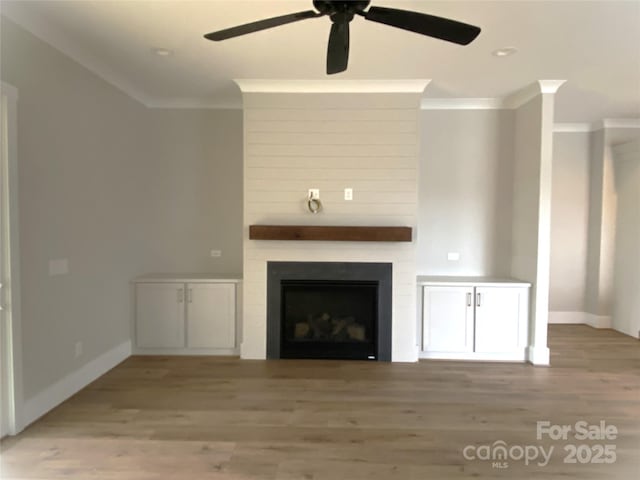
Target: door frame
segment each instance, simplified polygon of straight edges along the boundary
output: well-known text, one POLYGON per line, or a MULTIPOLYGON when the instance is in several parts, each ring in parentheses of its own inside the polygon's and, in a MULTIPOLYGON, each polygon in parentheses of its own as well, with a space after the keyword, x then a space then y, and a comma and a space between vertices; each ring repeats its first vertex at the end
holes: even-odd
POLYGON ((8 288, 5 292, 5 307, 7 312, 6 327, 8 335, 2 337, 2 363, 8 366, 9 399, 8 412, 8 435, 17 435, 24 427, 22 414, 23 406, 23 392, 21 324, 20 267, 18 204, 17 115, 18 89, 4 82, 0 82, 0 89, 2 100, 2 108, 7 110, 0 115, 0 133, 3 137, 2 146, 4 151, 0 152, 2 168, 7 174, 1 176, 3 184, 1 204, 6 218, 7 236, 2 242, 3 248, 7 249, 5 269, 7 278, 3 279, 8 288))

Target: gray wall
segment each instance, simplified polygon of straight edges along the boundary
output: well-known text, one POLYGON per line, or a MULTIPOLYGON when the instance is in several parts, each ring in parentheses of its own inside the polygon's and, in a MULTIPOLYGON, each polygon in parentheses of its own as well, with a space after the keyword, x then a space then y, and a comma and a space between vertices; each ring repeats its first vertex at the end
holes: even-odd
POLYGON ((145 148, 151 168, 143 178, 137 202, 143 216, 144 228, 142 233, 147 247, 141 269, 145 271, 188 273, 211 272, 223 275, 241 276, 242 269, 242 110, 156 110, 146 111, 145 126, 151 134, 145 148), (213 249, 222 251, 222 257, 212 258, 209 252, 213 249))
POLYGON ((616 215, 616 192, 614 166, 612 147, 638 138, 638 129, 608 128, 595 131, 591 134, 590 149, 589 218, 587 261, 587 273, 585 311, 592 315, 606 319, 610 319, 612 313, 613 297, 616 215))
POLYGON ((129 338, 129 301, 127 281, 136 272, 137 256, 141 251, 140 216, 133 200, 139 196, 138 185, 148 169, 142 164, 148 157, 138 137, 145 109, 68 58, 2 17, 2 80, 18 88, 18 149, 21 267, 22 321, 24 396, 26 400, 87 362, 129 338), (49 276, 49 260, 68 258, 70 271, 69 275, 49 276), (84 354, 74 359, 75 341, 84 341, 84 354))
POLYGON ((590 133, 554 133, 553 175, 552 179, 551 242, 550 311, 571 312, 584 312, 587 268, 586 262, 589 204, 589 151, 590 133))
POLYGON ((84 68, 2 16, 1 79, 18 88, 18 143, 24 396, 26 401, 107 351, 130 339, 130 293, 128 283, 134 276, 151 271, 201 271, 233 273, 241 272, 242 136, 240 111, 150 111, 84 68), (49 260, 63 258, 69 261, 69 275, 49 276, 49 260), (211 248, 223 249, 223 257, 218 260, 207 257, 211 248), (84 353, 74 359, 74 342, 83 341, 84 353))
POLYGON ((614 263, 613 328, 634 337, 640 337, 640 208, 640 139, 614 147, 614 161, 617 202, 615 256, 614 263))
POLYGON ((514 132, 515 110, 428 110, 421 113, 421 135, 422 139, 419 188, 418 252, 418 274, 461 275, 508 275, 510 271, 514 132), (447 261, 447 252, 459 252, 460 261, 447 261))

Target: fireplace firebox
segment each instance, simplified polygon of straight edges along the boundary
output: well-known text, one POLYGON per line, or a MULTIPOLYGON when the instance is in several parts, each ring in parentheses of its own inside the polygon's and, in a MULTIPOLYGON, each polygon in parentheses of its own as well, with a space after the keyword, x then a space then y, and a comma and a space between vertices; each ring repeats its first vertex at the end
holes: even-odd
POLYGON ((391 292, 392 270, 391 264, 383 263, 327 262, 268 262, 267 305, 267 358, 284 358, 349 359, 391 361, 391 292))

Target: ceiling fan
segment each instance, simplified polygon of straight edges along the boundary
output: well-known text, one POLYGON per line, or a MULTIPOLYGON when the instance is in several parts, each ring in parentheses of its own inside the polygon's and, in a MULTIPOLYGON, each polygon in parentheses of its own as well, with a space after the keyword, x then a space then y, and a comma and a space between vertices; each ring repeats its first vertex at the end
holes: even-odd
POLYGON ((371 7, 366 10, 371 0, 313 0, 314 10, 303 11, 257 21, 205 34, 205 38, 214 41, 219 41, 307 19, 329 16, 332 23, 328 42, 327 63, 327 74, 334 74, 346 70, 348 62, 349 44, 349 24, 357 14, 367 20, 391 26, 462 45, 467 45, 477 37, 481 30, 479 27, 444 18, 416 12, 383 7, 371 7))

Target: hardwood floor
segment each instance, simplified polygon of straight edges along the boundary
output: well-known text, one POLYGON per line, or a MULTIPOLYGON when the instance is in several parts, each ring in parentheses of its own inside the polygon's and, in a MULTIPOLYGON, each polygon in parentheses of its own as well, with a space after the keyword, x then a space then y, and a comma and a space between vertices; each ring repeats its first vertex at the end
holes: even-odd
POLYGON ((154 480, 158 479, 293 480, 406 480, 482 478, 537 479, 640 479, 640 342, 610 330, 594 330, 589 327, 551 325, 549 343, 553 359, 550 369, 517 364, 423 361, 418 364, 402 364, 337 361, 242 361, 232 358, 194 357, 131 357, 16 436, 2 441, 2 479, 154 480), (575 426, 576 421, 616 426, 618 431, 617 439, 577 441, 570 432, 567 440, 536 439, 536 422, 546 420, 553 424, 575 426), (616 462, 609 464, 564 464, 568 444, 585 444, 578 457, 584 459, 603 444, 615 445, 616 462), (481 454, 481 445, 492 445, 502 439, 511 453, 507 468, 494 468, 491 460, 465 459, 463 452, 481 454), (517 454, 524 447, 554 449, 547 466, 538 466, 541 456, 528 465, 517 454))

